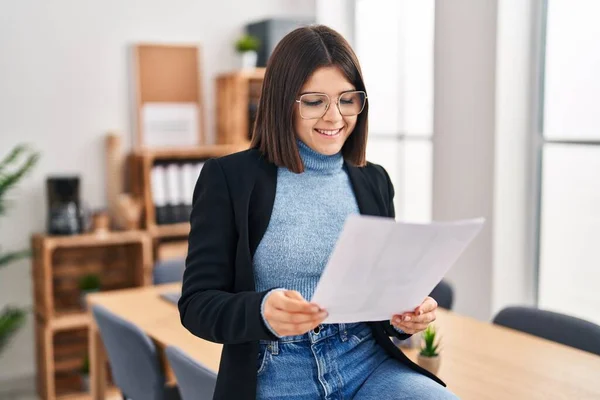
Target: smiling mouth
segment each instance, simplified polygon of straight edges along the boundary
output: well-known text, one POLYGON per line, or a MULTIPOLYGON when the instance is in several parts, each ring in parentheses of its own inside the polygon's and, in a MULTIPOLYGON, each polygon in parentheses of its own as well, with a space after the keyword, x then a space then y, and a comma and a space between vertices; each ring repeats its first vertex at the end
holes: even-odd
POLYGON ((333 137, 338 136, 343 130, 343 128, 340 128, 331 130, 320 129, 314 128, 314 130, 321 134, 326 136, 333 137))

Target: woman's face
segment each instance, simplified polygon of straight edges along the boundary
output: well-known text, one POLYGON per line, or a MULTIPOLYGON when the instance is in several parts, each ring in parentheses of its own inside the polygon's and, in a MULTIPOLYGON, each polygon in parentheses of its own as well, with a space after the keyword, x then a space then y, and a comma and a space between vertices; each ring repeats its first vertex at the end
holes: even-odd
POLYGON ((333 155, 340 152, 346 140, 352 132, 356 124, 357 116, 342 116, 336 104, 339 96, 344 92, 357 90, 346 78, 338 67, 321 67, 312 74, 302 87, 297 99, 304 93, 323 93, 328 95, 331 103, 325 114, 317 119, 303 119, 300 113, 300 107, 308 107, 312 104, 295 103, 294 127, 297 137, 314 151, 324 155, 333 155))

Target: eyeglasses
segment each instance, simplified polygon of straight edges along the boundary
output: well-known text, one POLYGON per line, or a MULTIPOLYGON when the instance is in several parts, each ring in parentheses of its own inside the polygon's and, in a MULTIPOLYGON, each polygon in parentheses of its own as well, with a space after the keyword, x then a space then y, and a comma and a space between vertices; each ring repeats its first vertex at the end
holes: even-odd
MULTIPOLYGON (((300 96, 296 101, 299 105, 300 116, 304 119, 318 119, 324 116, 330 107, 331 101, 330 97, 324 93, 308 93, 300 96)), ((351 91, 342 93, 337 99, 336 104, 339 111, 342 116, 355 116, 361 113, 365 106, 367 97, 365 91, 351 91)))

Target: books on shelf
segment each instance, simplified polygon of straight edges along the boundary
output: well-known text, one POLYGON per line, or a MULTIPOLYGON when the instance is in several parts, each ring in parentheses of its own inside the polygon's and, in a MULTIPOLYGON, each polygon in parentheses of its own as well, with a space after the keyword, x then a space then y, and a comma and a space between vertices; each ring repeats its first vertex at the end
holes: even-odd
POLYGON ((198 178, 205 162, 169 162, 167 163, 157 163, 152 167, 151 178, 151 190, 157 225, 174 224, 189 221, 192 208, 192 202, 193 192, 198 178))

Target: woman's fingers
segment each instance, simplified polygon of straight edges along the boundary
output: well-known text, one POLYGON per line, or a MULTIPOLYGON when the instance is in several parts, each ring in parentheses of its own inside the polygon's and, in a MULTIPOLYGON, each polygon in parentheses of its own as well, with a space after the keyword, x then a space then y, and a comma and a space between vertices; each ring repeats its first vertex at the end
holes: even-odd
POLYGON ((318 305, 307 302, 301 295, 298 291, 281 291, 281 296, 279 296, 277 304, 277 308, 288 312, 301 313, 311 313, 316 314, 321 310, 318 305))
POLYGON ((414 323, 421 324, 428 324, 436 320, 436 311, 432 311, 421 315, 416 315, 412 313, 401 315, 397 315, 393 317, 392 322, 394 324, 416 324, 414 323))
POLYGON ((292 313, 281 310, 276 310, 273 314, 273 319, 278 321, 282 323, 293 324, 301 324, 314 321, 323 320, 328 314, 324 311, 316 313, 292 313))
POLYGON ((317 305, 309 303, 297 291, 292 291, 278 290, 270 293, 266 301, 264 312, 265 319, 278 335, 284 336, 304 334, 318 325, 327 317, 327 312, 320 309, 317 305))
POLYGON ((423 302, 423 303, 416 308, 414 314, 418 316, 435 310, 436 308, 437 310, 438 305, 437 301, 431 297, 427 297, 423 302))
POLYGON ((325 318, 317 318, 319 319, 312 320, 307 322, 295 324, 284 323, 280 324, 285 336, 298 335, 302 335, 318 326, 325 318))
POLYGON ((403 330, 405 332, 410 334, 414 334, 422 331, 426 329, 428 325, 436 320, 436 314, 435 310, 421 315, 416 315, 412 313, 408 313, 403 315, 395 315, 392 319, 392 324, 396 327, 403 330))

